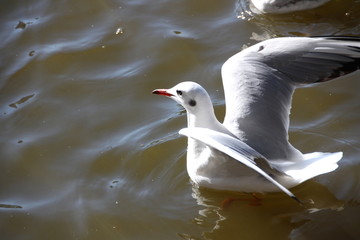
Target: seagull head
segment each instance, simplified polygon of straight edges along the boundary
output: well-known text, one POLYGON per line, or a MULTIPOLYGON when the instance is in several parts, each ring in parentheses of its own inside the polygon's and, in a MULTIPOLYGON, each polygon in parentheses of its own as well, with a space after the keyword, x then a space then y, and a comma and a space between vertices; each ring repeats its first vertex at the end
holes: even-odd
POLYGON ((194 82, 182 82, 173 87, 169 89, 156 89, 152 92, 153 94, 162 95, 170 98, 174 100, 185 108, 187 112, 188 118, 188 127, 206 127, 214 129, 219 129, 219 123, 215 116, 213 106, 210 97, 204 88, 198 84, 194 82))
POLYGON ((202 110, 208 110, 210 107, 212 110, 212 105, 211 100, 208 94, 204 88, 198 84, 194 82, 182 82, 173 87, 169 89, 156 89, 152 92, 153 94, 162 95, 170 98, 174 100, 185 108, 188 113, 196 114, 202 110))

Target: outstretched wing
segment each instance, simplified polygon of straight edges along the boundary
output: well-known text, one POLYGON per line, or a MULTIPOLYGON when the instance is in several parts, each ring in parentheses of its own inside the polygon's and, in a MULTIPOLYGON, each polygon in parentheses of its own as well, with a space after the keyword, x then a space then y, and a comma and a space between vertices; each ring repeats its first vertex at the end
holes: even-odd
POLYGON ((224 121, 224 125, 236 136, 265 156, 270 159, 295 159, 302 155, 288 143, 289 116, 291 105, 292 94, 296 87, 305 84, 327 81, 355 71, 360 68, 360 38, 350 37, 319 37, 313 38, 299 37, 291 38, 277 38, 264 41, 246 49, 227 60, 222 68, 222 74, 226 104, 226 113, 224 121))
POLYGON ((211 147, 229 156, 243 164, 252 169, 263 176, 269 181, 275 185, 282 191, 292 198, 301 203, 301 201, 292 193, 290 191, 275 180, 268 174, 258 166, 254 160, 258 158, 267 159, 264 157, 245 143, 229 135, 219 132, 205 128, 183 128, 178 133, 202 142, 211 147))

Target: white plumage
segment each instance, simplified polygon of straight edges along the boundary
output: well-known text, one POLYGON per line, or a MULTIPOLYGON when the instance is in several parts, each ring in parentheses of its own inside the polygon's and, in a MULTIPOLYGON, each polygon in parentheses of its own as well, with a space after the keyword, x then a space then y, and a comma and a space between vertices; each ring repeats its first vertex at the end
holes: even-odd
POLYGON ((188 118, 188 128, 180 130, 180 134, 188 136, 187 169, 190 177, 195 184, 213 189, 250 192, 268 192, 281 190, 290 196, 297 199, 288 189, 318 175, 333 171, 338 167, 337 163, 343 156, 342 152, 332 153, 313 153, 303 154, 289 143, 288 139, 289 117, 293 92, 298 86, 331 80, 358 70, 360 66, 360 38, 350 37, 325 37, 307 38, 295 37, 293 38, 277 38, 264 41, 246 49, 227 60, 222 67, 222 74, 226 106, 226 114, 223 124, 216 119, 210 97, 204 88, 193 82, 182 82, 170 89, 156 89, 152 93, 166 96, 175 100, 186 109, 188 118))

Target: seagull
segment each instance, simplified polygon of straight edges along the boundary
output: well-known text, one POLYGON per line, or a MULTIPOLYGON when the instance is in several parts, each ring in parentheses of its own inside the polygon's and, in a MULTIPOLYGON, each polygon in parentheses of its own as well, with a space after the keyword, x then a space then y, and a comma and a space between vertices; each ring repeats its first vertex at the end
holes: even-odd
POLYGON ((303 154, 288 142, 289 118, 292 96, 297 87, 333 80, 356 71, 360 68, 360 38, 354 37, 339 37, 285 37, 270 39, 256 44, 230 57, 223 65, 221 71, 225 97, 226 111, 223 124, 217 120, 210 97, 204 88, 195 82, 182 82, 169 89, 154 89, 153 94, 161 95, 171 98, 184 107, 187 113, 188 127, 180 130, 180 134, 188 137, 187 158, 187 171, 193 183, 197 186, 221 190, 243 192, 269 192, 282 191, 297 201, 301 202, 289 189, 307 180, 319 175, 333 171, 338 167, 337 163, 343 156, 343 152, 328 153, 316 152, 303 154))
POLYGON ((260 11, 264 13, 273 13, 278 14, 304 10, 316 8, 330 1, 331 0, 251 0, 252 4, 260 11))

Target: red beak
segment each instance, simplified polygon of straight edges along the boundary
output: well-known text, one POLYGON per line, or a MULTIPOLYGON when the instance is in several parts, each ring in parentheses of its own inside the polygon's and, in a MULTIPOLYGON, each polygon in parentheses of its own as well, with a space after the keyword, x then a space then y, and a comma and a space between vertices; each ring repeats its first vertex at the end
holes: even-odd
POLYGON ((174 96, 174 95, 167 92, 167 89, 156 89, 151 92, 154 94, 161 95, 169 97, 174 96))

